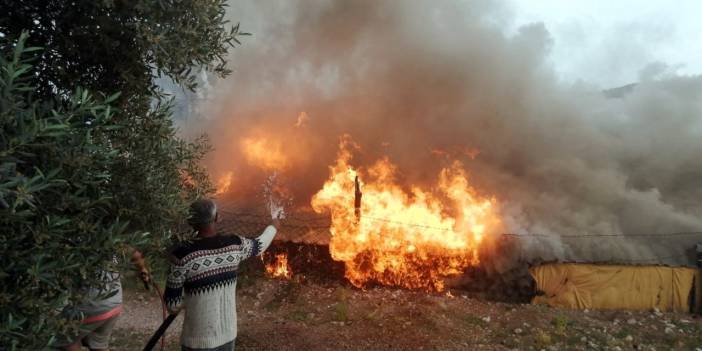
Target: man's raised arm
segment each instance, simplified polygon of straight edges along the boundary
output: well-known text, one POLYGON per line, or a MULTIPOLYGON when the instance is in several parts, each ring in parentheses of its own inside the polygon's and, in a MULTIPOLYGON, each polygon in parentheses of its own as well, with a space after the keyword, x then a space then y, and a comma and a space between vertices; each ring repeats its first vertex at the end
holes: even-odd
POLYGON ((259 237, 257 237, 260 246, 259 247, 260 251, 259 254, 263 253, 270 245, 275 236, 279 230, 281 225, 278 219, 274 219, 271 225, 269 225, 259 237))

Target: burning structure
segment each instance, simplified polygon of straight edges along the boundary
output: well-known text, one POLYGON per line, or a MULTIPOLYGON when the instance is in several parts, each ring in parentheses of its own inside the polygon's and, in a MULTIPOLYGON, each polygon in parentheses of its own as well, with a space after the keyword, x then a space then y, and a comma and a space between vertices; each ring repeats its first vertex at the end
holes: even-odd
MULTIPOLYGON (((351 284, 363 288, 371 284, 378 284, 431 291, 444 291, 448 282, 453 287, 488 292, 494 297, 517 299, 530 299, 534 296, 534 302, 574 308, 615 308, 672 310, 685 311, 698 307, 702 296, 699 272, 685 265, 691 253, 685 251, 701 234, 693 232, 668 234, 669 239, 675 237, 681 255, 630 261, 614 257, 597 265, 572 262, 559 263, 557 258, 548 260, 549 254, 534 248, 534 241, 543 249, 549 246, 539 244, 539 240, 553 240, 546 235, 531 234, 513 235, 500 233, 502 226, 497 210, 499 205, 494 198, 481 197, 470 185, 464 169, 457 161, 439 173, 435 188, 429 191, 412 185, 406 190, 395 182, 396 168, 387 158, 379 160, 367 169, 355 169, 351 164, 353 151, 360 148, 346 135, 341 138, 336 163, 329 167, 329 178, 311 200, 311 207, 319 217, 295 218, 279 236, 279 249, 264 259, 266 272, 272 277, 290 279, 294 270, 288 262, 289 256, 297 259, 299 268, 307 272, 311 264, 331 265, 332 261, 343 262, 343 274, 351 284), (320 258, 319 252, 324 252, 326 258, 320 258)), ((617 235, 595 234, 600 242, 628 240, 615 245, 637 245, 634 238, 617 235)), ((256 221, 243 223, 265 226, 267 216, 263 215, 256 221)), ((558 239, 589 239, 591 235, 563 236, 558 239)), ((233 223, 242 223, 238 214, 231 214, 233 223)), ((645 242, 658 235, 639 235, 645 242)))
MULTIPOLYGON (((278 3, 237 1, 231 5, 233 14, 247 13, 242 26, 256 35, 231 57, 237 68, 231 80, 213 83, 207 122, 184 126, 188 133, 209 132, 217 149, 210 161, 212 175, 230 188, 219 196, 237 209, 253 207, 263 179, 274 171, 282 175, 300 217, 288 220, 289 233, 281 233, 282 242, 326 248, 327 254, 343 263, 346 275, 355 286, 373 282, 439 291, 450 285, 480 285, 496 276, 503 282, 517 282, 502 291, 529 289, 527 266, 550 262, 605 263, 694 267, 693 246, 702 239, 696 231, 702 230, 702 167, 697 150, 702 149, 702 77, 671 74, 642 81, 624 94, 602 94, 602 87, 561 81, 548 56, 553 40, 544 24, 526 24, 511 32, 503 30, 508 20, 497 3, 412 2, 399 6, 371 1, 305 3, 293 1, 278 3), (363 194, 359 212, 354 204, 356 174, 363 194), (345 139, 340 153, 336 146, 345 139)), ((295 272, 295 254, 287 256, 295 272)))
POLYGON ((404 287, 443 290, 443 278, 462 273, 466 268, 479 262, 478 249, 486 234, 500 223, 493 209, 495 203, 494 199, 481 199, 468 182, 465 172, 458 162, 440 171, 436 189, 432 192, 413 185, 407 192, 396 183, 395 166, 387 159, 379 160, 361 174, 349 164, 352 155, 349 149, 353 144, 349 136, 343 136, 336 164, 330 167, 331 174, 321 190, 312 197, 312 207, 318 213, 329 213, 331 217, 331 237, 329 248, 334 260, 345 262, 347 279, 358 287, 369 281, 404 287), (358 191, 359 174, 364 181, 362 202, 358 191))

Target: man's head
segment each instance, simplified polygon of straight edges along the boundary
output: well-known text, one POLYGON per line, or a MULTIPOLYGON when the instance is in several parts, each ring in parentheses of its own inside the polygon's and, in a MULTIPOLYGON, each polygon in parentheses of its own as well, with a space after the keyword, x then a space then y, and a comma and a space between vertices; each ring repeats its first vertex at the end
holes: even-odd
POLYGON ((218 216, 216 203, 210 199, 201 199, 192 203, 190 207, 190 215, 187 222, 195 229, 199 231, 202 231, 207 228, 214 226, 218 216))

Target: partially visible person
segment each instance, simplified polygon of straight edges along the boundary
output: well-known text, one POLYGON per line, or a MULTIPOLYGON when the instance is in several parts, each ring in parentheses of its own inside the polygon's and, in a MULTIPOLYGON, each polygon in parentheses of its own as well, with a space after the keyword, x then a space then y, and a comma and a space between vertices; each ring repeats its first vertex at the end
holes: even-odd
MULTIPOLYGON (((66 351, 80 351, 83 345, 92 351, 108 350, 111 333, 114 326, 122 311, 122 288, 120 280, 121 276, 115 267, 114 269, 100 272, 100 286, 88 289, 85 302, 75 308, 66 308, 63 312, 67 319, 80 314, 83 318, 77 334, 60 337, 51 347, 66 351)), ((130 246, 124 247, 125 252, 132 252, 132 262, 146 288, 151 282, 151 275, 145 264, 142 253, 130 246)), ((115 255, 113 264, 117 267, 117 259, 115 255)))
POLYGON ((236 294, 237 271, 241 262, 264 252, 272 241, 280 225, 277 219, 263 231, 261 235, 254 239, 245 238, 237 235, 220 235, 214 227, 218 217, 216 204, 212 200, 204 199, 195 202, 191 205, 189 222, 197 232, 195 241, 176 248, 171 255, 171 264, 164 296, 170 314, 174 314, 185 308, 185 315, 181 337, 181 348, 185 351, 233 351, 237 333, 236 294))
POLYGON ((89 289, 86 301, 75 309, 63 311, 72 314, 82 313, 83 318, 77 335, 60 337, 53 347, 66 351, 80 351, 82 346, 88 347, 90 351, 108 350, 111 332, 122 310, 122 289, 120 281, 120 274, 116 271, 103 271, 100 279, 104 283, 99 287, 89 289))

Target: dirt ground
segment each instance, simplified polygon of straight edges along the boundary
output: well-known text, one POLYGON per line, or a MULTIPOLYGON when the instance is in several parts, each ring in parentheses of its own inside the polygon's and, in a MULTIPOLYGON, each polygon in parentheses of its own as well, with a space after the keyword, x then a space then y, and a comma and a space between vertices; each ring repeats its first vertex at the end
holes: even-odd
MULTIPOLYGON (((341 281, 313 281, 296 278, 291 281, 271 279, 256 273, 244 272, 240 275, 237 294, 238 326, 237 350, 532 350, 702 350, 702 319, 689 314, 648 311, 637 312, 619 311, 577 311, 525 304, 513 304, 470 297, 457 290, 437 294, 381 287, 364 290, 356 289, 341 281)), ((131 287, 125 291, 125 310, 113 334, 112 350, 141 350, 149 337, 160 323, 161 311, 158 300, 151 293, 131 287)), ((167 334, 167 350, 179 350, 178 337, 183 319, 179 316, 167 334)))

